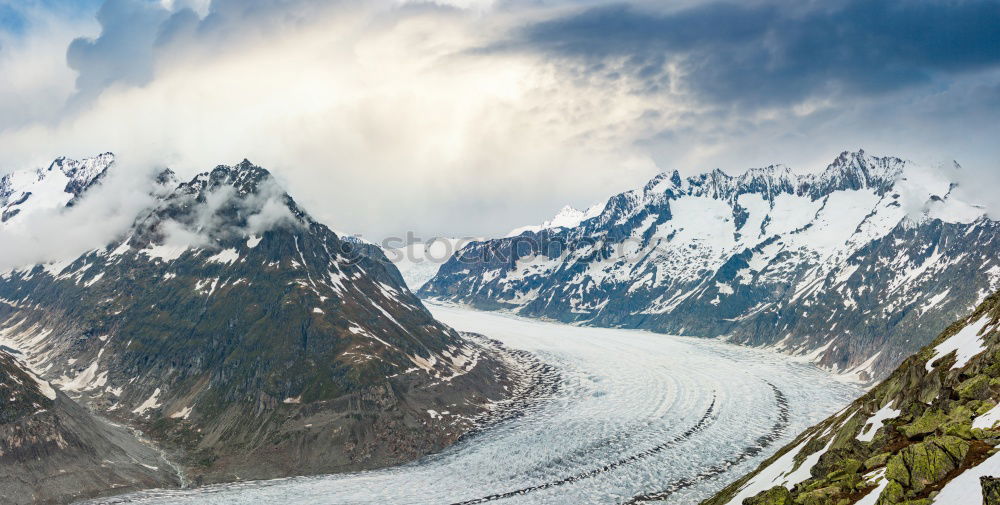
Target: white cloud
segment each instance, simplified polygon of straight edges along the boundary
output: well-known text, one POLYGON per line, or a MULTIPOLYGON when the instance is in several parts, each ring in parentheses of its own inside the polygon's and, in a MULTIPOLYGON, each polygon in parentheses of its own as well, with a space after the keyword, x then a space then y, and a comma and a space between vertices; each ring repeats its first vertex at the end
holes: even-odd
POLYGON ((30 122, 42 122, 56 120, 61 112, 67 99, 73 94, 75 74, 66 64, 65 58, 67 47, 75 37, 94 33, 98 27, 93 20, 70 20, 29 4, 19 7, 18 12, 32 28, 22 35, 0 29, 0 85, 0 136, 4 129, 21 126, 30 122))
POLYGON ((81 199, 68 209, 50 208, 20 216, 15 226, 7 226, 0 229, 0 271, 34 264, 75 258, 87 251, 102 248, 118 238, 134 221, 139 214, 154 202, 150 192, 153 171, 124 163, 119 159, 100 184, 87 191, 81 199))
POLYGON ((466 12, 446 9, 417 9, 403 14, 373 8, 327 11, 307 24, 266 34, 237 35, 225 46, 206 51, 204 45, 183 49, 184 41, 173 41, 174 52, 157 62, 152 81, 142 86, 111 85, 82 111, 53 124, 35 123, 0 134, 0 156, 13 165, 36 161, 38 153, 79 155, 108 149, 145 165, 166 164, 185 176, 246 157, 280 175, 294 196, 321 220, 339 228, 377 236, 412 229, 427 233, 501 231, 550 213, 565 199, 581 206, 606 194, 609 188, 622 189, 639 183, 656 171, 649 159, 627 143, 649 124, 644 115, 652 105, 644 98, 566 80, 556 69, 529 55, 473 52, 488 43, 503 26, 466 12))
MULTIPOLYGON (((151 64, 138 82, 132 66, 107 66, 108 76, 132 76, 132 82, 108 78, 95 96, 71 111, 60 108, 72 92, 73 75, 66 68, 65 49, 73 35, 96 36, 94 26, 52 22, 49 36, 33 35, 0 57, 0 74, 20 76, 17 85, 0 83, 0 167, 10 169, 41 165, 58 155, 84 156, 110 149, 137 166, 170 166, 184 177, 245 158, 271 170, 299 202, 318 219, 338 229, 378 238, 411 230, 422 236, 494 234, 548 218, 566 203, 582 208, 615 192, 639 185, 660 168, 689 174, 719 166, 733 173, 779 161, 800 170, 819 170, 842 150, 862 147, 871 152, 909 157, 956 157, 974 173, 981 172, 995 127, 982 122, 991 109, 985 107, 974 134, 959 125, 970 116, 935 114, 936 109, 971 91, 954 86, 918 104, 909 95, 879 98, 893 111, 882 111, 874 101, 845 104, 822 99, 746 112, 693 100, 678 87, 667 86, 655 93, 636 93, 644 85, 627 72, 609 79, 609 71, 549 58, 528 48, 498 51, 496 44, 519 26, 563 11, 528 2, 382 0, 363 4, 301 0, 247 2, 243 0, 163 0, 161 5, 175 14, 157 30, 151 64), (941 132, 954 132, 936 144, 941 132)), ((685 77, 673 69, 672 81, 685 77)))

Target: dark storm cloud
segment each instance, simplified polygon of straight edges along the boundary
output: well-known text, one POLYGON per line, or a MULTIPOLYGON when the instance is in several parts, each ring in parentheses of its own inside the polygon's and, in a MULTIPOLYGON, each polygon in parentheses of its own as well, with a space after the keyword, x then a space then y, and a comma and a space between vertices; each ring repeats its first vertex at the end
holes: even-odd
POLYGON ((161 25, 171 14, 158 3, 139 0, 106 0, 97 13, 97 19, 101 26, 101 34, 96 38, 77 38, 69 46, 67 52, 67 64, 79 73, 76 81, 78 101, 94 97, 107 87, 116 83, 135 85, 145 84, 152 78, 153 64, 153 44, 157 37, 161 25))
POLYGON ((934 81, 936 77, 1000 66, 1000 0, 979 0, 936 2, 850 0, 842 2, 810 3, 799 5, 709 3, 666 14, 627 4, 597 7, 524 27, 500 47, 539 51, 568 63, 578 63, 611 79, 624 73, 648 83, 640 91, 656 90, 666 79, 666 64, 673 62, 681 64, 684 89, 711 101, 744 105, 793 103, 815 95, 873 95, 934 81))
POLYGON ((324 0, 212 0, 203 19, 191 7, 193 1, 176 1, 171 11, 155 0, 105 0, 95 15, 102 30, 96 38, 81 37, 73 40, 67 51, 67 64, 78 73, 77 92, 73 102, 79 105, 97 97, 105 89, 116 84, 140 86, 153 80, 156 63, 161 53, 173 50, 172 44, 196 43, 220 49, 231 40, 307 23, 324 9, 343 2, 324 0))

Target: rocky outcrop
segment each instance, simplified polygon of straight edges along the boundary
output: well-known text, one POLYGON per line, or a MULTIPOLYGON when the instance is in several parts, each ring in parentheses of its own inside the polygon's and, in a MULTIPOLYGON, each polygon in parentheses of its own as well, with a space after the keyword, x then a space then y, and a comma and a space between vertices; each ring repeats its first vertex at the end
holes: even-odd
POLYGON ((789 490, 782 486, 776 486, 756 496, 749 498, 745 501, 745 505, 793 505, 794 501, 789 490))
POLYGON ((808 357, 831 370, 868 383, 883 376, 1000 286, 1000 224, 983 216, 983 210, 958 199, 947 177, 899 159, 858 153, 843 153, 820 174, 797 175, 786 167, 770 166, 732 177, 719 170, 684 179, 677 173, 658 175, 642 188, 612 196, 599 212, 573 226, 531 228, 517 236, 474 242, 457 252, 419 292, 422 297, 465 303, 487 310, 504 309, 524 315, 599 326, 639 328, 665 333, 726 338, 736 343, 770 347, 808 357))
POLYGON ((919 494, 929 486, 940 482, 952 472, 960 467, 969 451, 970 443, 958 437, 945 435, 932 437, 921 442, 909 445, 890 457, 886 467, 885 476, 890 482, 884 503, 895 503, 905 497, 905 490, 919 494))
POLYGON ((837 414, 809 430, 751 472, 706 501, 702 505, 753 505, 764 504, 845 505, 860 502, 876 505, 986 503, 996 499, 997 487, 992 476, 1000 473, 1000 292, 991 296, 970 315, 949 326, 934 342, 909 358, 884 381, 837 414))
POLYGON ((990 477, 985 476, 980 478, 982 494, 984 501, 984 505, 1000 505, 1000 478, 990 477))

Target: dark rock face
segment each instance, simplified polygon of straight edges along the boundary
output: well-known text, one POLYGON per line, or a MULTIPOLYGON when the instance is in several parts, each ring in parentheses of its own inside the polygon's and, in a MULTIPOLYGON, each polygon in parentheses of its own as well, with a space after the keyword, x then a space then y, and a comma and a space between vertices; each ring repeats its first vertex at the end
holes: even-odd
POLYGON ((980 477, 980 481, 984 500, 982 505, 1000 505, 1000 479, 990 476, 980 477))
POLYGON ((422 297, 467 303, 482 309, 509 309, 524 315, 602 326, 640 328, 659 332, 712 337, 725 336, 735 342, 757 346, 767 345, 798 354, 811 354, 820 365, 866 382, 881 376, 1000 286, 1000 224, 982 216, 982 210, 954 199, 947 179, 931 179, 918 168, 896 158, 877 158, 860 152, 843 154, 818 175, 797 176, 785 167, 765 167, 733 178, 718 170, 683 180, 677 173, 655 177, 644 188, 611 197, 600 214, 572 228, 550 228, 513 237, 471 243, 453 256, 419 292, 422 297))
POLYGON ((503 400, 512 364, 498 350, 466 338, 436 320, 404 284, 398 272, 377 247, 346 241, 308 216, 273 180, 267 171, 246 161, 234 166, 222 166, 179 184, 168 171, 160 176, 159 202, 120 241, 64 264, 27 267, 0 275, 0 329, 29 356, 32 367, 94 409, 137 426, 173 452, 193 484, 372 468, 405 462, 447 446, 476 425, 476 419, 492 401, 503 400))
MULTIPOLYGON (((809 429, 753 471, 705 501, 702 505, 789 503, 827 505, 854 503, 866 496, 879 505, 945 503, 963 503, 971 482, 955 480, 1000 450, 1000 425, 997 405, 1000 400, 1000 292, 987 298, 973 313, 949 326, 935 341, 904 361, 889 377, 836 415, 809 429)), ((997 503, 998 481, 991 477, 981 478, 983 503, 997 503)))
POLYGON ((153 448, 143 444, 126 429, 96 418, 88 411, 35 376, 6 351, 0 351, 0 395, 4 400, 0 413, 0 502, 7 504, 67 503, 72 500, 97 496, 113 490, 119 492, 159 486, 176 486, 179 478, 153 448))

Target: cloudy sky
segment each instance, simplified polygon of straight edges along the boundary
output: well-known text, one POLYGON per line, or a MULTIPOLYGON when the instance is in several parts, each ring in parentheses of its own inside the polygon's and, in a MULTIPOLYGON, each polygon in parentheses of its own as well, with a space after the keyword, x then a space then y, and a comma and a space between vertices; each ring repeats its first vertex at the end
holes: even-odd
POLYGON ((820 170, 842 150, 863 149, 933 164, 956 159, 984 198, 996 192, 1000 141, 1000 0, 648 1, 626 2, 542 0, 363 1, 273 0, 0 0, 0 172, 44 165, 58 155, 83 156, 114 150, 126 171, 168 166, 185 176, 246 158, 272 170, 307 209, 331 226, 377 238, 412 231, 421 236, 497 234, 523 224, 541 222, 567 203, 582 207, 643 182, 658 171, 678 169, 687 175, 718 167, 730 172, 781 162, 803 172, 820 170))

